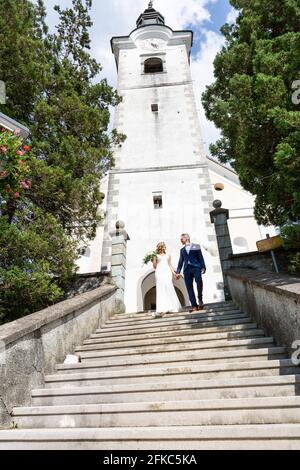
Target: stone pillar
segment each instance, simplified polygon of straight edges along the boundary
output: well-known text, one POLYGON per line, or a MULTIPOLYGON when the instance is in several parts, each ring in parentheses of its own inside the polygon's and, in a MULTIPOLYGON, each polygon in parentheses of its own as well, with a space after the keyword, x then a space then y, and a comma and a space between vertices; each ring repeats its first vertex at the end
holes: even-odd
POLYGON ((124 295, 125 284, 126 262, 127 241, 130 239, 125 229, 125 225, 122 221, 117 221, 115 230, 110 232, 112 246, 111 265, 111 275, 113 282, 117 285, 118 289, 116 294, 115 313, 121 313, 125 312, 124 295))
POLYGON ((224 292, 226 300, 231 300, 231 295, 229 290, 228 283, 226 275, 227 270, 229 270, 231 266, 231 262, 229 258, 233 253, 230 235, 228 226, 229 212, 227 209, 222 208, 222 203, 220 200, 216 200, 212 203, 215 209, 210 212, 211 222, 214 223, 217 239, 219 253, 220 259, 224 282, 224 292))

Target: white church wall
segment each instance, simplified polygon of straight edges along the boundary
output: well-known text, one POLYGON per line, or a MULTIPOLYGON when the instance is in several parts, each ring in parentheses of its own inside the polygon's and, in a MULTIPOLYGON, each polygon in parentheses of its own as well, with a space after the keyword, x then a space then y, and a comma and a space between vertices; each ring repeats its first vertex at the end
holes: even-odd
MULTIPOLYGON (((143 283, 145 276, 151 268, 142 264, 145 253, 154 250, 158 242, 165 241, 176 268, 179 256, 181 232, 189 232, 193 240, 202 245, 208 269, 205 278, 204 301, 209 302, 223 299, 221 266, 216 246, 216 237, 209 216, 209 208, 212 204, 212 195, 195 101, 188 56, 191 44, 191 32, 174 33, 166 27, 152 25, 135 31, 129 38, 117 38, 112 41, 118 64, 118 91, 123 99, 116 112, 115 125, 119 131, 126 133, 127 139, 120 149, 115 150, 116 168, 111 174, 109 200, 109 216, 107 220, 107 234, 117 220, 123 220, 130 239, 127 245, 127 258, 125 288, 125 301, 127 312, 143 309, 143 298, 148 281, 153 283, 153 276, 143 283), (163 63, 163 72, 152 74, 144 74, 144 61, 151 57, 159 57, 163 63), (154 209, 153 194, 161 191, 163 205, 161 209, 154 209), (154 103, 158 105, 158 110, 154 113, 151 107, 154 103)), ((109 266, 109 256, 104 255, 102 265, 109 266)), ((109 252, 109 244, 105 242, 105 253, 109 252)), ((182 292, 183 281, 178 286, 182 292)))
MULTIPOLYGON (((229 210, 229 219, 228 223, 232 244, 234 254, 257 251, 256 241, 265 238, 267 232, 272 236, 276 234, 276 228, 272 227, 262 227, 257 224, 254 215, 254 196, 241 188, 241 186, 234 181, 238 176, 233 175, 232 179, 226 178, 223 175, 211 170, 209 171, 213 189, 214 199, 221 199, 223 207, 229 210), (217 183, 222 183, 224 187, 223 191, 216 191, 213 186, 217 183)), ((220 172, 226 173, 227 170, 220 170, 220 172)))
MULTIPOLYGON (((186 96, 189 92, 190 85, 182 86, 183 85, 163 88, 151 88, 144 90, 122 90, 123 102, 119 107, 122 114, 122 124, 121 129, 128 137, 122 147, 121 151, 117 151, 116 155, 120 157, 120 164, 122 168, 148 168, 161 166, 197 164, 201 159, 194 145, 193 127, 191 127, 190 102, 186 96), (158 112, 151 112, 151 104, 158 104, 158 112), (183 134, 187 137, 182 138, 183 134)), ((198 133, 199 142, 202 136, 198 133)))
MULTIPOLYGON (((191 164, 203 161, 203 149, 200 126, 195 133, 195 125, 199 125, 197 118, 191 116, 191 107, 196 111, 187 53, 185 46, 168 46, 166 56, 166 73, 150 74, 142 74, 141 69, 141 62, 145 61, 144 50, 139 48, 121 51, 119 66, 119 91, 124 101, 119 105, 117 113, 122 116, 118 128, 128 136, 120 151, 116 150, 116 158, 120 157, 119 165, 123 168, 142 168, 160 166, 191 164), (158 112, 151 112, 151 104, 158 104, 158 112), (195 139, 197 139, 201 150, 195 148, 195 139)), ((147 55, 151 57, 159 55, 158 53, 153 52, 147 55)))
POLYGON ((167 244, 168 251, 172 258, 173 266, 177 267, 181 245, 180 240, 180 235, 186 232, 190 234, 193 241, 202 245, 203 251, 207 266, 207 272, 205 278, 204 301, 209 302, 223 300, 223 292, 221 288, 222 280, 218 257, 215 251, 215 244, 211 238, 212 229, 208 230, 209 216, 205 206, 201 202, 201 192, 199 188, 199 174, 203 170, 199 167, 198 171, 194 169, 160 171, 118 174, 119 184, 119 197, 118 218, 124 221, 130 239, 127 245, 127 257, 125 291, 125 303, 128 311, 134 311, 141 308, 139 297, 140 281, 149 270, 149 266, 143 266, 143 258, 146 253, 155 249, 158 242, 163 241, 167 244), (161 192, 163 207, 159 209, 154 209, 153 192, 161 192))

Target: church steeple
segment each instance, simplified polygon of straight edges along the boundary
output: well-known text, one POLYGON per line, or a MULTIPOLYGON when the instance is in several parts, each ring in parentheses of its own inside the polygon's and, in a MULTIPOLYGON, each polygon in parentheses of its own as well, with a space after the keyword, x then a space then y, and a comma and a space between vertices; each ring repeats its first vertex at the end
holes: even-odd
POLYGON ((150 1, 149 2, 148 7, 139 17, 136 24, 138 28, 144 26, 152 25, 154 24, 163 25, 165 24, 165 20, 163 16, 157 11, 154 9, 153 4, 153 0, 152 0, 150 1))

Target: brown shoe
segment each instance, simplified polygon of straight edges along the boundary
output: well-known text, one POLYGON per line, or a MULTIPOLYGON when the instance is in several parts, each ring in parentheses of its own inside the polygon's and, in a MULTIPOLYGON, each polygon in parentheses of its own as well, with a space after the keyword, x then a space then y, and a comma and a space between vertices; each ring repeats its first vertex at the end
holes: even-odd
POLYGON ((198 311, 198 307, 194 307, 188 311, 190 312, 191 313, 198 311))

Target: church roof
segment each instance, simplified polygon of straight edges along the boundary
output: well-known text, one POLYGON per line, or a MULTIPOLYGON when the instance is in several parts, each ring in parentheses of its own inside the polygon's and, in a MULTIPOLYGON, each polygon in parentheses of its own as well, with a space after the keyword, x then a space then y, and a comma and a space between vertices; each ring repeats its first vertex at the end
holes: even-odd
POLYGON ((230 165, 225 165, 210 156, 206 156, 206 157, 208 164, 209 169, 219 175, 225 178, 238 185, 242 188, 238 175, 230 165))
POLYGON ((24 139, 28 137, 30 133, 29 129, 13 119, 6 115, 0 112, 0 127, 4 128, 12 132, 17 131, 20 133, 20 137, 24 139))

